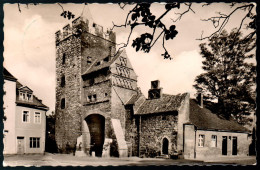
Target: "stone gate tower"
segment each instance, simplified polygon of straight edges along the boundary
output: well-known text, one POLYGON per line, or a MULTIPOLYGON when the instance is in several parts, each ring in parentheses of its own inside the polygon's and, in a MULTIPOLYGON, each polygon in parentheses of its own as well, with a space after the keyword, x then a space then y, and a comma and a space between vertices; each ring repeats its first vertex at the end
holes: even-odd
POLYGON ((103 31, 103 27, 100 26, 83 17, 79 17, 64 27, 62 31, 56 31, 56 128, 56 133, 55 135, 58 148, 61 152, 71 152, 75 149, 78 137, 82 138, 82 147, 87 155, 93 150, 97 156, 105 155, 104 149, 106 142, 112 142, 111 150, 120 156, 127 155, 127 145, 125 139, 125 123, 126 125, 125 105, 133 95, 137 94, 137 77, 133 70, 125 51, 116 52, 116 36, 114 32, 108 31, 103 31))

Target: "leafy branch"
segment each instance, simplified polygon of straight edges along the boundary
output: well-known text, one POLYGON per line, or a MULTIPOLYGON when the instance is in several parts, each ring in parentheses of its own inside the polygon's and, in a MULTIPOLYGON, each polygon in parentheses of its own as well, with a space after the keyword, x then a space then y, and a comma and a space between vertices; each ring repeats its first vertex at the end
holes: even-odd
MULTIPOLYGON (((144 51, 145 53, 149 53, 151 48, 158 40, 161 36, 163 38, 163 42, 162 45, 165 52, 161 55, 166 59, 172 59, 169 54, 165 46, 165 40, 173 39, 178 33, 178 32, 175 25, 171 25, 168 29, 166 26, 162 21, 162 18, 164 18, 168 12, 175 8, 180 8, 180 3, 176 3, 166 4, 164 13, 157 17, 151 13, 150 8, 151 4, 147 3, 143 3, 139 4, 136 4, 133 9, 129 11, 126 17, 124 24, 120 25, 117 25, 113 23, 113 28, 112 26, 111 31, 116 27, 130 27, 130 32, 126 43, 120 43, 124 45, 118 49, 126 47, 129 43, 133 30, 137 28, 139 26, 144 26, 149 29, 152 30, 152 33, 145 32, 138 37, 133 40, 132 45, 136 50, 137 51, 144 51), (159 33, 160 32, 158 36, 156 36, 156 31, 157 33, 160 29, 159 33)), ((126 4, 124 4, 119 7, 123 10, 126 4)))

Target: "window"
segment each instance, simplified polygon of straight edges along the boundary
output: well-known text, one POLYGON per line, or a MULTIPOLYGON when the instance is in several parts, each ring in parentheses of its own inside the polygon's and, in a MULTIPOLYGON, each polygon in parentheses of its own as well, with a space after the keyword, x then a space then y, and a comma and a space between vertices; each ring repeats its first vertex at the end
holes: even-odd
POLYGON ((67 54, 63 53, 62 62, 62 64, 65 64, 66 59, 66 55, 67 54))
POLYGON ((216 135, 212 135, 211 138, 211 147, 217 147, 217 136, 216 135))
POLYGON ((27 94, 27 100, 30 101, 31 99, 31 94, 27 94))
POLYGON ((107 93, 104 94, 106 98, 108 95, 107 93))
POLYGON ((109 56, 105 58, 104 57, 103 61, 108 62, 109 60, 109 56))
POLYGON ((166 120, 166 115, 162 115, 162 120, 166 120))
POLYGON ((101 65, 101 61, 99 61, 96 63, 96 67, 97 66, 101 65))
POLYGON ((65 109, 65 98, 62 98, 61 101, 61 109, 65 109))
POLYGON ((23 122, 30 122, 29 119, 29 111, 23 111, 23 122))
POLYGON ((88 65, 92 63, 92 59, 89 55, 87 58, 87 63, 88 65))
POLYGON ((92 98, 91 94, 89 97, 88 95, 87 101, 90 102, 91 102, 92 98))
POLYGON ((30 148, 40 148, 40 138, 38 137, 30 137, 30 148))
POLYGON ((41 123, 41 116, 40 112, 35 112, 34 115, 34 123, 41 123))
POLYGON ((64 87, 65 85, 65 77, 64 74, 61 78, 61 85, 59 86, 64 87))
POLYGON ((96 101, 97 99, 97 97, 95 93, 93 96, 93 101, 96 101))
POLYGON ((198 141, 199 139, 198 143, 199 148, 200 147, 204 147, 205 135, 199 135, 198 141))

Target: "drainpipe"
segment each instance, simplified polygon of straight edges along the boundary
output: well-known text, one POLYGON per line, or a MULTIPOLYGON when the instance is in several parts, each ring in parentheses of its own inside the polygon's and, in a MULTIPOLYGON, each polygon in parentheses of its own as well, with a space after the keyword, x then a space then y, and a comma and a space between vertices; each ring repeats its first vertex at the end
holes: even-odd
POLYGON ((194 148, 194 158, 196 158, 196 132, 197 130, 195 126, 194 125, 195 129, 195 135, 194 148))

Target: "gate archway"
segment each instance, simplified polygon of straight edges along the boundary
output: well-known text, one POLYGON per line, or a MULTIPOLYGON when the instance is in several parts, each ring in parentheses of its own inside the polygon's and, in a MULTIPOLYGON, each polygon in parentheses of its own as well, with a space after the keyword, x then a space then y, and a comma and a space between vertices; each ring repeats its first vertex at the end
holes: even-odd
POLYGON ((95 151, 95 155, 99 157, 103 156, 102 155, 103 146, 105 137, 105 119, 102 115, 96 114, 92 114, 88 116, 87 116, 85 120, 87 122, 88 130, 89 128, 90 138, 90 146, 91 144, 90 152, 93 151, 95 151))

